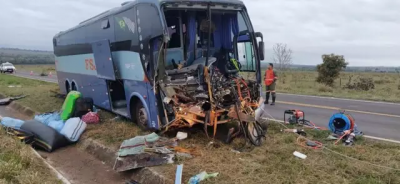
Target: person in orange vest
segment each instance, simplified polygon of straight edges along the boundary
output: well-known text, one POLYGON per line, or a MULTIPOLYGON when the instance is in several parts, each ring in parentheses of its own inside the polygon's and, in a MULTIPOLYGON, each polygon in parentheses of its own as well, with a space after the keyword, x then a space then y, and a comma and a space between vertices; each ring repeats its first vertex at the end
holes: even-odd
POLYGON ((276 81, 278 78, 277 74, 276 73, 273 68, 273 64, 271 63, 270 62, 267 71, 266 69, 264 80, 266 87, 266 99, 264 103, 264 104, 268 104, 269 102, 270 93, 272 96, 272 101, 271 105, 275 105, 276 93, 275 94, 276 81))

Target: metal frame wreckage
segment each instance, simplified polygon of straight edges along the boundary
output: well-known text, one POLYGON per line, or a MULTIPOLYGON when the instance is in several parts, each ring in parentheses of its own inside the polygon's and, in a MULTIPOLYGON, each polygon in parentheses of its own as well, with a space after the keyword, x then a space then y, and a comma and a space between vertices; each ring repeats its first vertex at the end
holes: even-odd
MULTIPOLYGON (((163 106, 163 115, 167 123, 164 127, 164 132, 173 129, 177 129, 187 127, 191 127, 197 124, 203 124, 205 132, 208 138, 207 127, 213 127, 213 138, 217 134, 217 125, 227 123, 236 123, 238 127, 229 129, 227 141, 229 143, 236 137, 243 134, 252 144, 258 146, 262 144, 262 139, 265 134, 264 130, 256 119, 256 110, 261 102, 260 95, 260 85, 256 79, 245 79, 242 75, 246 73, 240 70, 240 64, 236 59, 230 58, 228 51, 221 48, 219 56, 213 57, 209 57, 210 47, 208 40, 207 53, 203 61, 198 64, 193 64, 187 67, 178 66, 172 70, 165 70, 164 62, 166 58, 165 53, 159 51, 158 72, 158 88, 157 90, 160 94, 163 106)), ((242 31, 233 38, 234 52, 237 59, 237 47, 238 37, 242 35, 249 37, 252 42, 256 42, 256 37, 263 39, 261 33, 256 33, 248 31, 242 31)), ((263 58, 264 43, 262 41, 257 44, 253 44, 256 49, 255 53, 259 57, 263 58)), ((207 9, 208 11, 208 34, 212 32, 211 10, 209 4, 207 9)), ((259 63, 257 63, 257 70, 259 70, 259 63)), ((256 71, 250 74, 257 75, 256 71)), ((161 48, 165 47, 164 43, 161 48)))

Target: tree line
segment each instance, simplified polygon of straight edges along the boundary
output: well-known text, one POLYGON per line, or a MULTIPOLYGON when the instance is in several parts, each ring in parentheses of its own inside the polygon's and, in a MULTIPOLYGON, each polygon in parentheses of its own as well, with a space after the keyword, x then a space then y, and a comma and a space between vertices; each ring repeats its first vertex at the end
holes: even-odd
POLYGON ((54 64, 55 60, 54 61, 54 56, 52 52, 40 51, 27 50, 7 49, 0 49, 0 63, 9 62, 15 64, 13 65, 24 64, 54 64))

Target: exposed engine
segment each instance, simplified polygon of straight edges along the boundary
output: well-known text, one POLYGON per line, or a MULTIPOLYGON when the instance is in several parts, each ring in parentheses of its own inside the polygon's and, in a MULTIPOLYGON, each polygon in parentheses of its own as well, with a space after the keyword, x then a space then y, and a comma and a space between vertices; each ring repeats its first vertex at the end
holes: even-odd
POLYGON ((161 88, 164 95, 163 100, 169 122, 168 127, 176 127, 180 128, 185 127, 190 127, 196 124, 204 124, 204 126, 215 126, 218 124, 230 122, 233 120, 239 120, 239 122, 255 122, 255 111, 258 106, 259 94, 259 87, 256 81, 248 80, 244 79, 240 74, 240 70, 237 70, 231 66, 233 65, 227 64, 230 60, 222 61, 223 65, 217 65, 221 62, 221 58, 217 61, 216 57, 210 57, 208 67, 204 67, 205 60, 201 61, 196 61, 191 66, 179 69, 170 70, 166 71, 167 79, 163 81, 161 88))

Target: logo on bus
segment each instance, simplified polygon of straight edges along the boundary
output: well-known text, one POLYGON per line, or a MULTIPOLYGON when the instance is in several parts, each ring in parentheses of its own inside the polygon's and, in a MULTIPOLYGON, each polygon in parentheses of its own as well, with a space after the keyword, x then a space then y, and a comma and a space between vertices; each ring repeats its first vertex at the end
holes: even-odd
POLYGON ((85 59, 85 62, 86 70, 96 70, 96 67, 93 62, 93 59, 85 59))

